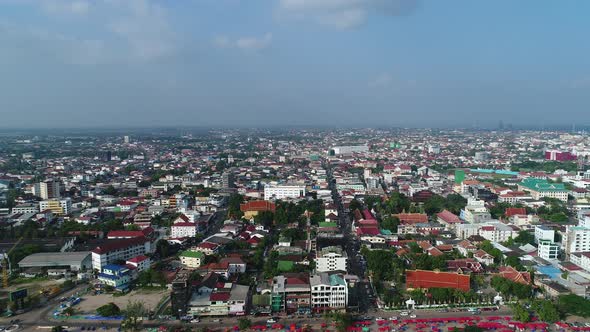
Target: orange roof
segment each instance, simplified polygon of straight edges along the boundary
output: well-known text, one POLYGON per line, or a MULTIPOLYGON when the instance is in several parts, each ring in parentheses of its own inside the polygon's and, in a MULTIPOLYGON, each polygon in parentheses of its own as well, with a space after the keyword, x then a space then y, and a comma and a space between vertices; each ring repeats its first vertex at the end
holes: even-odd
POLYGON ((399 214, 394 214, 393 216, 398 218, 402 224, 428 223, 428 217, 426 214, 418 213, 401 213, 399 214))
POLYGON ((407 288, 452 288, 461 290, 466 292, 470 290, 470 279, 469 275, 464 275, 455 273, 420 270, 406 270, 406 284, 407 288))
POLYGON ((523 284, 528 285, 530 285, 532 281, 531 276, 529 272, 524 272, 518 271, 512 267, 511 266, 507 266, 505 267, 501 267, 500 266, 498 275, 506 279, 510 280, 514 282, 523 284))
POLYGON ((260 201, 249 201, 243 204, 240 204, 240 209, 242 212, 253 211, 269 211, 274 212, 275 210, 275 204, 271 202, 262 200, 260 201))
POLYGON ((514 215, 527 215, 526 209, 524 208, 507 208, 505 212, 506 217, 510 217, 514 215))

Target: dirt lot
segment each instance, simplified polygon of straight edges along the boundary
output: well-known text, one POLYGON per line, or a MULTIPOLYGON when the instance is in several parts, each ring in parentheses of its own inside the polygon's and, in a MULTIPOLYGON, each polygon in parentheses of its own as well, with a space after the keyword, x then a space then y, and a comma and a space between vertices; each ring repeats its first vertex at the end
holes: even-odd
POLYGON ((112 296, 111 294, 87 295, 83 297, 79 305, 75 308, 85 314, 95 314, 97 308, 107 303, 112 302, 124 310, 129 301, 138 301, 143 303, 146 309, 153 310, 160 301, 169 294, 169 290, 135 290, 123 296, 112 296))

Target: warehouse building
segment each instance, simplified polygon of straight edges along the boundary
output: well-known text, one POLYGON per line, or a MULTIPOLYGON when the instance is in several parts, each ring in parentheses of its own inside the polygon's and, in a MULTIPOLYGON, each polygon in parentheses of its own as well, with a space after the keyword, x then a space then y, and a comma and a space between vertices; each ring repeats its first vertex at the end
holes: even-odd
POLYGON ((66 268, 72 271, 82 271, 92 269, 92 261, 91 254, 88 250, 83 252, 45 252, 32 254, 22 259, 18 264, 20 269, 27 269, 31 268, 42 269, 47 269, 66 268))

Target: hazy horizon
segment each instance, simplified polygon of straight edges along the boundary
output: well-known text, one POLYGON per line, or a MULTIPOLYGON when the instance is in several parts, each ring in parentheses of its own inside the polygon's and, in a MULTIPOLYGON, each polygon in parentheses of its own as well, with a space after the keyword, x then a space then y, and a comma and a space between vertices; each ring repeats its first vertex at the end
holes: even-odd
POLYGON ((575 122, 578 129, 590 124, 586 115, 590 106, 590 51, 585 32, 590 30, 587 18, 590 2, 579 0, 566 2, 501 0, 492 2, 405 0, 191 0, 174 2, 151 0, 0 0, 0 40, 4 45, 0 57, 0 129, 53 128, 104 128, 209 127, 230 128, 267 127, 335 127, 498 128, 500 121, 515 128, 570 128, 575 122))

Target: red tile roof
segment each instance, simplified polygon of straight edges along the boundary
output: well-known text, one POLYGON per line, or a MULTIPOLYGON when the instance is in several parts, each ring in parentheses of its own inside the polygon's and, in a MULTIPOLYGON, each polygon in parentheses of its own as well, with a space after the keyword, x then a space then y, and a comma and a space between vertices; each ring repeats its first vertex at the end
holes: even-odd
POLYGON ((379 229, 376 227, 372 227, 368 226, 370 227, 359 227, 356 229, 357 235, 361 236, 362 235, 379 235, 380 233, 379 229))
POLYGON ((531 276, 529 272, 524 272, 518 271, 512 267, 510 266, 506 266, 508 267, 501 267, 500 266, 498 275, 504 278, 512 281, 518 283, 529 285, 532 283, 531 276))
POLYGON ((375 219, 371 212, 367 209, 365 209, 362 213, 364 217, 364 219, 369 220, 373 220, 375 219))
POLYGON ((172 227, 192 227, 196 228, 197 225, 195 223, 187 222, 178 222, 173 224, 172 227))
POLYGON ((148 257, 144 255, 140 255, 135 257, 134 257, 128 260, 128 262, 137 263, 139 263, 148 259, 148 257))
POLYGON ((108 238, 125 238, 142 237, 146 235, 143 231, 135 231, 119 230, 116 230, 108 232, 107 237, 108 238))
POLYGON ((228 292, 215 292, 210 294, 210 301, 213 302, 227 302, 229 299, 231 294, 228 292))
POLYGON ((135 237, 133 238, 123 239, 106 243, 98 246, 92 251, 93 253, 102 254, 112 251, 116 250, 123 249, 138 245, 142 245, 149 241, 149 240, 144 237, 135 237))
POLYGON ((525 208, 507 208, 505 212, 505 216, 508 217, 510 217, 514 215, 526 215, 527 213, 525 208))
POLYGON ((461 290, 466 292, 470 290, 470 276, 455 273, 419 270, 406 270, 406 280, 407 288, 452 288, 461 290))
POLYGON ((398 218, 402 224, 428 223, 428 217, 426 214, 416 213, 401 213, 399 214, 394 214, 393 216, 398 218))
POLYGON ((190 222, 190 220, 185 214, 181 214, 177 219, 178 221, 178 219, 182 219, 185 222, 190 222))
POLYGON ((458 216, 447 210, 443 210, 443 211, 437 214, 437 217, 441 219, 445 222, 450 223, 461 223, 461 221, 458 216))
POLYGON ((275 212, 276 207, 274 203, 267 201, 262 200, 260 201, 249 201, 243 204, 240 204, 240 209, 242 212, 255 211, 268 211, 275 212))

